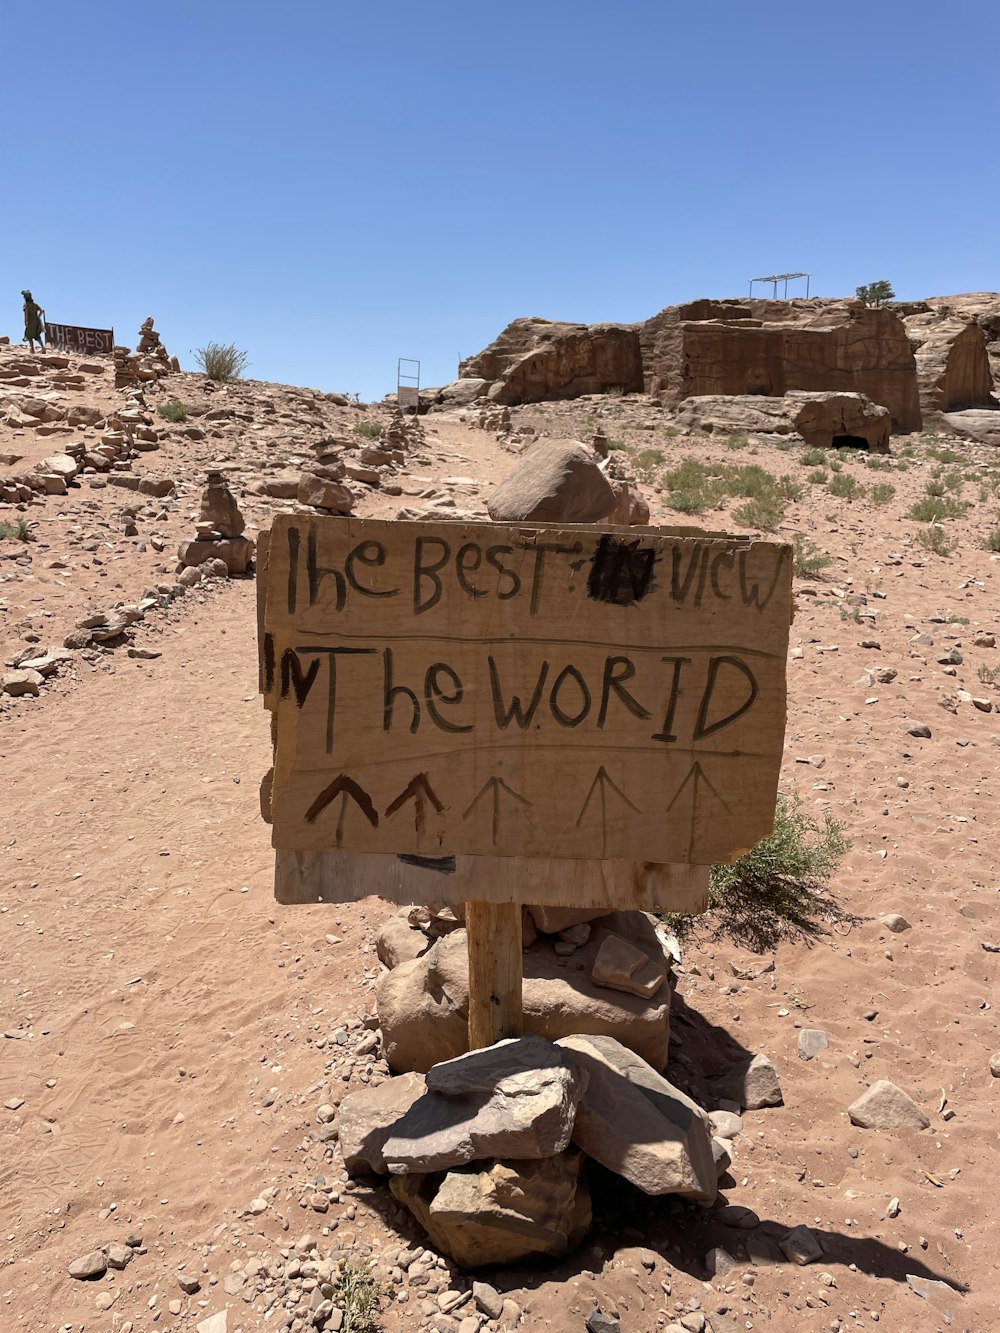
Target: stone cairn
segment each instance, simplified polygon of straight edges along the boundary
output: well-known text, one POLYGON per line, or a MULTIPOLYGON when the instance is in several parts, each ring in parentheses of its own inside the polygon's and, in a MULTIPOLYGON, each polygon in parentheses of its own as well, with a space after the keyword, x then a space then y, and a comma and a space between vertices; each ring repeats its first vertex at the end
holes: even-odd
POLYGON ((153 317, 149 316, 139 328, 139 342, 135 355, 130 355, 128 348, 116 346, 113 350, 116 388, 124 388, 141 381, 149 382, 155 381, 172 372, 179 372, 180 366, 177 357, 170 357, 154 325, 153 317))
POLYGON ((207 485, 202 498, 194 539, 182 543, 178 550, 180 582, 190 584, 199 581, 190 575, 189 571, 198 569, 207 562, 222 561, 229 576, 245 573, 254 554, 254 542, 243 535, 246 524, 222 470, 214 467, 208 471, 207 485))

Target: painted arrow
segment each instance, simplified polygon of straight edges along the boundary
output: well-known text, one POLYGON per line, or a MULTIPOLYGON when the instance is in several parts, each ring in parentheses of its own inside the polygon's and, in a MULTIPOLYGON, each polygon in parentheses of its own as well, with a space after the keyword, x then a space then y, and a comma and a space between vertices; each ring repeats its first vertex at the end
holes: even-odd
POLYGON ((633 811, 640 813, 639 809, 610 777, 602 764, 595 775, 576 822, 577 826, 581 825, 596 791, 599 793, 600 812, 602 833, 602 856, 607 854, 607 819, 608 789, 612 791, 633 811))
POLYGON ((412 799, 414 803, 414 829, 420 833, 425 828, 428 801, 439 814, 444 811, 444 806, 430 786, 426 771, 414 776, 404 789, 389 805, 386 810, 386 817, 393 815, 408 801, 412 799))
POLYGON ((474 798, 463 814, 463 820, 467 820, 487 792, 492 792, 492 845, 497 846, 499 836, 501 807, 501 790, 523 806, 527 808, 531 808, 532 802, 514 790, 501 778, 494 776, 488 780, 474 798))
POLYGON ((690 864, 695 840, 695 823, 698 812, 700 786, 705 785, 727 813, 731 813, 730 807, 705 774, 699 762, 696 760, 666 808, 669 813, 690 784, 692 792, 691 816, 690 820, 687 859, 690 864))
POLYGON ((368 793, 356 782, 344 774, 339 774, 319 795, 304 815, 307 822, 313 823, 338 797, 342 798, 335 831, 335 841, 338 849, 342 842, 348 800, 352 800, 373 828, 378 826, 379 818, 368 793))

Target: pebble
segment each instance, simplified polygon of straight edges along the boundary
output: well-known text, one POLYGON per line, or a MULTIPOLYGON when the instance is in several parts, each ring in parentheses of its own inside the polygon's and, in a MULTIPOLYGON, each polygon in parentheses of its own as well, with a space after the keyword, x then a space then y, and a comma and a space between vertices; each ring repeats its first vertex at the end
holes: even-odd
POLYGON ((792 1229, 779 1243, 780 1248, 789 1260, 800 1265, 805 1265, 813 1262, 822 1255, 822 1251, 815 1237, 807 1227, 801 1225, 792 1229))
POLYGON ((184 1274, 178 1274, 177 1280, 178 1284, 182 1291, 189 1295, 197 1293, 200 1289, 200 1282, 198 1278, 192 1275, 184 1274))
POLYGON ((1000 1078, 1000 1052, 996 1052, 990 1059, 989 1064, 991 1075, 994 1077, 1000 1078))
POLYGON ((5 1108, 11 1111, 15 1111, 24 1105, 24 1098, 18 1097, 12 1097, 5 1100, 4 1105, 5 1108))
POLYGON ((742 1120, 739 1115, 729 1111, 717 1110, 709 1113, 709 1118, 714 1135, 723 1139, 732 1139, 742 1132, 742 1120))
POLYGON ((473 1282, 472 1289, 473 1298, 478 1308, 491 1319, 498 1319, 502 1313, 504 1298, 495 1287, 485 1282, 473 1282))
POLYGON ((807 1061, 811 1060, 823 1050, 829 1048, 829 1040, 825 1031, 818 1029, 804 1029, 799 1032, 798 1045, 798 1054, 800 1058, 807 1061))

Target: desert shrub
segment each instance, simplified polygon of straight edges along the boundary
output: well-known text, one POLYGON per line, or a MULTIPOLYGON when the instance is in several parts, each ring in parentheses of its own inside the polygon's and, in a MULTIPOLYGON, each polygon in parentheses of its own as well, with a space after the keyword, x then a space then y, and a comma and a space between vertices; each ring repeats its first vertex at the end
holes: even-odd
POLYGON ((868 497, 872 504, 877 507, 881 507, 887 504, 894 496, 896 492, 895 487, 887 483, 880 483, 871 487, 868 493, 868 497))
POLYGON ((762 500, 774 495, 777 485, 775 477, 758 464, 751 464, 727 469, 726 473, 727 487, 731 495, 762 500))
POLYGON ((936 524, 946 519, 961 517, 966 513, 969 504, 950 498, 928 495, 915 503, 908 512, 908 517, 918 521, 936 524))
POLYGON ((353 429, 354 433, 362 437, 370 439, 378 439, 381 435, 382 431, 382 427, 380 423, 373 421, 363 421, 356 424, 353 429))
POLYGON ((982 547, 987 550, 993 552, 1000 552, 1000 526, 994 526, 990 531, 986 533, 982 540, 982 547))
POLYGON ((921 548, 931 553, 944 557, 951 555, 955 549, 955 545, 947 535, 943 527, 933 523, 916 534, 915 541, 921 548))
POLYGON ((20 516, 14 519, 0 521, 0 540, 12 540, 26 542, 31 539, 31 531, 27 520, 20 516))
POLYGON ((831 478, 827 488, 830 494, 839 498, 852 499, 856 498, 864 490, 853 476, 841 473, 831 478))
POLYGON ((623 451, 627 447, 623 441, 616 439, 609 439, 607 446, 609 451, 623 451))
POLYGON ((825 450, 817 448, 810 448, 803 452, 799 457, 800 465, 812 467, 819 466, 825 463, 827 455, 825 450))
POLYGON ((946 492, 944 481, 939 477, 932 477, 927 483, 925 487, 925 493, 929 496, 938 498, 944 496, 946 492))
POLYGON ((961 473, 957 471, 952 471, 944 474, 942 480, 946 489, 960 494, 963 484, 963 477, 961 473))
POLYGON ((871 455, 866 460, 866 466, 869 470, 884 471, 892 471, 892 462, 889 457, 882 455, 871 455))
POLYGON ((666 457, 661 450, 656 448, 645 448, 635 454, 633 460, 636 471, 640 478, 645 481, 650 481, 656 468, 664 463, 666 457))
POLYGON ((164 404, 160 404, 156 409, 158 415, 163 419, 172 423, 181 423, 186 421, 189 415, 187 407, 178 400, 174 399, 164 404))
POLYGON ((980 665, 977 673, 979 681, 983 684, 988 685, 995 685, 1000 677, 1000 665, 990 668, 984 663, 980 665))
POLYGON ((737 451, 747 449, 749 442, 746 436, 738 434, 731 434, 723 441, 724 447, 731 451, 737 451))
MULTIPOLYGON (((773 832, 732 865, 716 866, 711 870, 709 902, 715 916, 714 934, 730 936, 737 943, 756 950, 773 949, 781 938, 798 935, 814 936, 826 932, 824 923, 848 919, 829 894, 828 883, 850 846, 843 824, 826 815, 821 825, 804 812, 800 799, 778 794, 773 832)), ((671 917, 667 921, 676 931, 690 928, 691 918, 671 917)))
POLYGON ((930 446, 926 452, 928 457, 943 463, 953 463, 960 460, 960 455, 949 448, 930 446))
POLYGON ((211 341, 205 347, 196 349, 195 356, 197 362, 206 376, 213 381, 222 383, 241 378, 248 363, 248 354, 236 348, 234 344, 223 345, 211 341))
POLYGON ((805 493, 805 488, 801 482, 784 473, 778 480, 777 485, 778 493, 785 499, 791 502, 796 502, 802 499, 805 493))
POLYGON ((796 577, 809 577, 830 566, 833 562, 833 558, 824 552, 810 539, 801 533, 796 533, 793 540, 794 552, 794 569, 796 577))
POLYGON ((840 458, 831 457, 828 461, 828 465, 831 471, 837 473, 842 472, 843 464, 840 458))
POLYGON ((829 475, 824 468, 818 468, 808 474, 807 480, 814 485, 822 485, 826 484, 829 475))
POLYGON ((733 510, 733 519, 740 525, 763 531, 774 531, 783 519, 785 512, 785 503, 773 493, 761 498, 751 498, 733 510))
POLYGON ((341 1258, 332 1282, 334 1305, 344 1311, 342 1333, 374 1333, 378 1325, 380 1298, 387 1293, 386 1287, 376 1278, 367 1262, 357 1263, 341 1258))
POLYGON ((703 513, 705 508, 705 501, 703 493, 698 491, 690 491, 676 490, 669 492, 666 502, 670 510, 687 515, 695 515, 703 513))

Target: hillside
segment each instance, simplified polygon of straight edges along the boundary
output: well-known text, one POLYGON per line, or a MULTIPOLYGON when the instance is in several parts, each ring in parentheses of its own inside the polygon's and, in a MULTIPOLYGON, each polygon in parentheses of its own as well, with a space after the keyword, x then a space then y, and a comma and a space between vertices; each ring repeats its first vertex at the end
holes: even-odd
POLYGON ((664 407, 638 391, 512 406, 454 405, 399 424, 388 405, 359 405, 316 391, 244 380, 216 387, 197 374, 171 373, 134 389, 116 388, 111 363, 0 346, 0 485, 12 486, 54 454, 93 458, 58 494, 32 490, 0 504, 0 640, 6 672, 44 660, 38 692, 0 694, 0 749, 8 792, 0 923, 3 970, 2 1154, 5 1329, 187 1330, 228 1306, 227 1333, 306 1329, 322 1272, 307 1255, 369 1257, 389 1287, 386 1330, 579 1330, 596 1303, 629 1333, 667 1326, 712 1330, 969 1329, 997 1328, 996 1082, 989 1063, 1000 1045, 993 995, 1000 959, 996 842, 1000 723, 1000 461, 994 448, 934 423, 890 440, 889 454, 807 448, 797 435, 701 429, 682 404, 664 407), (784 1105, 744 1113, 729 1180, 712 1210, 608 1186, 584 1247, 550 1267, 516 1268, 489 1276, 511 1303, 496 1320, 476 1314, 467 1278, 431 1252, 385 1189, 349 1181, 318 1108, 388 1073, 371 1034, 377 932, 392 909, 375 898, 342 908, 277 907, 257 784, 270 762, 269 727, 258 696, 253 578, 177 583, 177 546, 193 536, 208 467, 223 468, 253 535, 294 505, 299 473, 318 450, 339 460, 358 515, 486 517, 485 498, 532 438, 591 438, 599 427, 609 438, 612 472, 635 481, 652 521, 800 538, 782 790, 814 817, 840 820, 853 844, 817 907, 819 934, 787 936, 761 955, 711 914, 682 940, 669 1071, 702 1098, 722 1045, 766 1053, 779 1069, 784 1105), (850 1125, 846 1107, 881 1077, 903 1086, 930 1119, 929 1130, 865 1131, 850 1125), (77 1257, 132 1237, 129 1266, 88 1284, 66 1274, 77 1257), (824 1255, 807 1268, 786 1263, 775 1241, 797 1223, 817 1235, 824 1255), (803 1028, 825 1031, 830 1045, 808 1061, 798 1055, 803 1028), (712 1277, 704 1259, 717 1246, 736 1262, 712 1277), (158 410, 176 402, 184 419, 171 421, 158 410))

